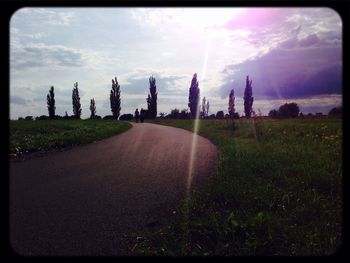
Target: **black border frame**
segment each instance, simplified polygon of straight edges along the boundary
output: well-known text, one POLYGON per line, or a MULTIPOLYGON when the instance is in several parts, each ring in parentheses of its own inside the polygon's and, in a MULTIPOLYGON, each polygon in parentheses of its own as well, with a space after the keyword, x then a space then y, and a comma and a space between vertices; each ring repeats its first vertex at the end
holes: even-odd
MULTIPOLYGON (((349 73, 349 50, 350 45, 349 41, 350 27, 350 1, 344 0, 308 0, 304 1, 300 0, 250 0, 226 0, 207 1, 193 0, 189 1, 179 0, 156 1, 124 0, 59 0, 48 1, 42 0, 4 0, 0 2, 0 26, 2 39, 0 53, 3 60, 1 72, 2 79, 2 94, 1 98, 4 102, 0 104, 0 114, 3 124, 1 130, 2 132, 1 145, 3 171, 6 171, 7 176, 2 177, 3 181, 2 186, 3 187, 1 200, 3 209, 6 210, 7 217, 2 217, 5 219, 2 225, 2 229, 1 250, 3 255, 17 259, 38 259, 39 257, 23 257, 15 253, 10 246, 9 223, 9 127, 9 112, 10 104, 9 97, 10 89, 9 85, 10 77, 9 73, 10 69, 9 54, 10 46, 9 42, 10 38, 9 31, 11 16, 19 9, 23 7, 127 7, 214 7, 328 7, 336 11, 342 19, 343 29, 343 47, 342 45, 343 65, 342 79, 343 87, 343 117, 342 121, 343 127, 343 150, 342 154, 343 162, 343 234, 342 232, 343 243, 337 252, 329 257, 316 257, 316 259, 333 259, 344 256, 348 257, 350 255, 349 248, 348 227, 346 223, 349 219, 347 208, 348 208, 348 203, 346 199, 347 191, 346 187, 349 181, 346 176, 349 170, 346 163, 348 139, 345 135, 350 134, 347 125, 349 105, 347 105, 348 97, 348 92, 345 88, 349 86, 349 81, 346 77, 349 73)), ((281 257, 284 259, 310 259, 310 257, 281 257)), ((277 257, 271 258, 267 259, 274 259, 277 257)), ((47 257, 40 258, 47 259, 47 257)))

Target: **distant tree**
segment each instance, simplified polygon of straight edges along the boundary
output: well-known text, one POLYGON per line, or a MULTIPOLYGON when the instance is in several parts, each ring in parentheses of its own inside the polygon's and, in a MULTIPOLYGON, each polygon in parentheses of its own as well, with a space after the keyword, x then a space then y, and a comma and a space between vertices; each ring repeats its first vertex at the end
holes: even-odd
POLYGON ((67 111, 65 111, 65 117, 69 117, 67 111))
POLYGON ((114 80, 112 78, 112 88, 110 94, 110 102, 111 110, 113 114, 114 119, 117 120, 120 114, 121 107, 120 106, 120 84, 119 86, 116 76, 114 80))
POLYGON ((96 109, 95 102, 94 98, 90 100, 90 109, 91 113, 90 118, 93 119, 95 118, 96 114, 96 109))
POLYGON ((235 111, 235 107, 234 109, 235 103, 234 90, 232 89, 229 95, 228 111, 229 113, 230 118, 233 118, 235 111))
POLYGON ((268 116, 271 118, 277 118, 278 116, 278 111, 275 109, 274 109, 272 110, 268 113, 268 116))
POLYGON ((176 119, 180 117, 180 113, 179 109, 175 108, 176 109, 172 109, 170 113, 170 114, 167 115, 168 118, 171 118, 176 119))
POLYGON ((188 105, 190 109, 191 115, 192 118, 196 118, 199 106, 200 91, 197 79, 197 75, 196 72, 193 76, 189 90, 189 101, 188 105))
POLYGON ((206 99, 207 98, 203 97, 201 107, 200 117, 203 119, 206 117, 206 99))
POLYGON ((144 122, 144 118, 145 120, 148 116, 148 110, 143 110, 145 109, 141 108, 140 113, 140 120, 142 124, 144 122))
POLYGON ((78 82, 76 82, 75 84, 74 82, 74 87, 72 91, 72 99, 73 109, 73 113, 76 119, 80 119, 81 113, 81 107, 79 94, 78 87, 78 82))
POLYGON ((278 113, 279 117, 286 118, 294 118, 298 117, 300 111, 298 105, 295 103, 286 103, 283 105, 279 107, 278 113))
POLYGON ((20 121, 25 119, 23 117, 19 117, 18 120, 20 121))
POLYGON ((26 115, 25 120, 29 120, 32 121, 33 120, 33 116, 27 116, 26 115))
POLYGON ((37 117, 36 116, 35 120, 46 120, 51 119, 49 117, 45 115, 42 115, 37 117))
POLYGON ((212 114, 207 117, 210 119, 215 119, 216 115, 215 117, 215 114, 212 114))
POLYGON ((188 109, 182 109, 179 115, 179 118, 184 119, 189 119, 191 116, 189 112, 188 113, 188 109))
POLYGON ((234 119, 239 119, 240 117, 238 112, 235 112, 233 116, 234 119))
POLYGON ((331 109, 328 114, 329 115, 333 116, 342 115, 342 109, 343 111, 342 107, 335 107, 331 109))
POLYGON ((55 114, 55 109, 56 109, 55 105, 55 101, 54 96, 55 96, 54 91, 54 86, 51 86, 51 87, 47 96, 47 105, 49 114, 49 118, 52 119, 54 118, 55 114))
POLYGON ((166 114, 167 113, 161 112, 160 111, 159 116, 162 118, 164 118, 166 114))
POLYGON ((300 111, 299 116, 300 118, 304 118, 304 114, 301 112, 300 111))
POLYGON ((205 117, 207 118, 209 115, 209 110, 210 104, 209 106, 209 101, 208 99, 206 104, 205 111, 205 117))
POLYGON ((218 111, 216 115, 216 118, 219 119, 223 119, 224 117, 224 112, 222 111, 218 111))
POLYGON ((244 94, 244 107, 245 115, 247 119, 251 117, 252 111, 252 107, 254 99, 252 96, 252 88, 251 83, 252 85, 252 80, 249 80, 249 76, 247 76, 246 79, 246 86, 244 94))
POLYGON ((148 95, 147 101, 148 109, 148 117, 151 118, 156 118, 157 114, 157 99, 156 84, 156 80, 152 75, 149 79, 150 88, 150 92, 148 95))

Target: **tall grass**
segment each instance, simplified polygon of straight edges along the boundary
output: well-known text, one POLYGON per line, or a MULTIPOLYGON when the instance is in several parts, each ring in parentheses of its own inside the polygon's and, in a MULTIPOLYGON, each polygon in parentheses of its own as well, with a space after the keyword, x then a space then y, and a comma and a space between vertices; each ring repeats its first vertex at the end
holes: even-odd
MULTIPOLYGON (((199 192, 193 191, 191 197, 183 201, 172 222, 167 225, 152 231, 137 234, 143 238, 134 244, 133 253, 141 255, 295 255, 328 255, 337 251, 342 241, 342 128, 340 119, 255 120, 235 120, 236 130, 232 130, 232 125, 224 120, 208 120, 200 121, 199 134, 210 139, 218 146, 220 153, 217 171, 210 179, 205 189, 199 192)), ((189 120, 156 120, 157 123, 192 130, 193 122, 189 120)))

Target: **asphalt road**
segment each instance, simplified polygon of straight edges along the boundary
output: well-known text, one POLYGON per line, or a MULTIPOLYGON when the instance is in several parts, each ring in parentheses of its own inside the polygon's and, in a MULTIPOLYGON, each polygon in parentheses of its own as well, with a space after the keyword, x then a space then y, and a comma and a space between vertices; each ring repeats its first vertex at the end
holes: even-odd
MULTIPOLYGON (((63 152, 50 153, 44 156, 20 162, 10 161, 10 243, 15 252, 21 255, 48 255, 52 256, 89 255, 129 255, 127 234, 157 226, 166 222, 178 204, 179 199, 185 195, 188 182, 191 150, 193 134, 181 129, 146 123, 138 123, 122 134, 90 144, 76 147, 63 152)), ((204 182, 213 171, 217 157, 216 147, 208 140, 198 135, 191 188, 204 182)))

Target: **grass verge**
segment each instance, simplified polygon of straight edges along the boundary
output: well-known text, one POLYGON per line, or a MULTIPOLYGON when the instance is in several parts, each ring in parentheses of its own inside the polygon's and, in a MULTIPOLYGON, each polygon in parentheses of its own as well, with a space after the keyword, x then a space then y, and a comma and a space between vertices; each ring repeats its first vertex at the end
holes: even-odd
POLYGON ((117 121, 93 120, 56 120, 34 121, 14 121, 10 120, 10 154, 15 157, 25 153, 41 151, 47 151, 55 149, 60 149, 65 147, 87 143, 91 142, 112 136, 122 132, 130 128, 131 124, 127 122, 117 121))
MULTIPOLYGON (((300 256, 319 255, 328 255, 336 252, 341 244, 342 236, 342 134, 341 119, 251 120, 236 120, 236 129, 232 131, 232 124, 222 120, 204 120, 199 123, 199 134, 209 139, 219 147, 219 162, 217 171, 210 179, 206 187, 200 192, 193 192, 189 198, 184 200, 169 224, 150 231, 134 234, 138 237, 131 249, 135 255, 166 255, 175 256, 198 255, 203 256, 220 255, 296 255, 300 256)), ((193 130, 193 120, 156 120, 154 123, 182 128, 189 130, 193 130)))

